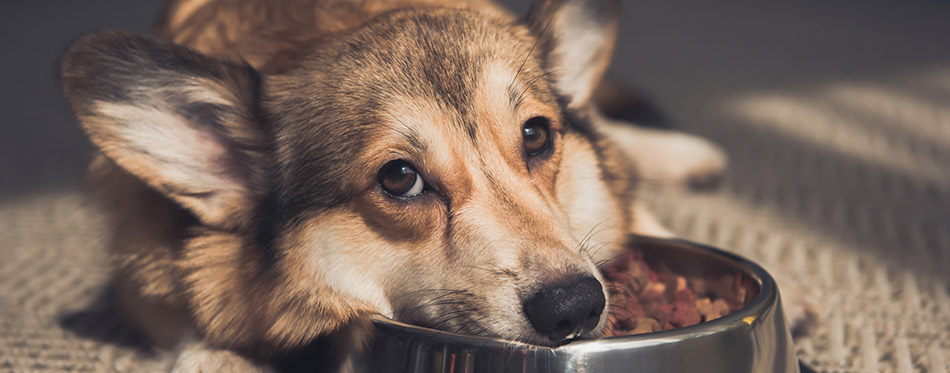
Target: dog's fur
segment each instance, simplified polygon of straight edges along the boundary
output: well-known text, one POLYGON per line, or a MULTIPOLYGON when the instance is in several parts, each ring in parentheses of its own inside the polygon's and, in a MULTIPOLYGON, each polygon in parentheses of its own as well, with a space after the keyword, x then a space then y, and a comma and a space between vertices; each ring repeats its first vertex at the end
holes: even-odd
MULTIPOLYGON (((64 93, 86 133, 99 151, 89 167, 89 188, 112 219, 111 247, 121 305, 126 313, 160 346, 171 347, 190 337, 176 365, 177 370, 260 368, 262 362, 325 337, 353 343, 366 332, 368 315, 377 314, 450 331, 500 337, 545 345, 558 344, 535 331, 524 315, 522 301, 542 286, 585 275, 604 282, 596 266, 616 255, 627 233, 669 235, 633 198, 635 180, 642 178, 681 181, 717 175, 724 165, 722 154, 708 143, 683 134, 638 128, 606 119, 593 108, 591 97, 607 66, 617 32, 618 0, 540 0, 523 22, 489 1, 411 0, 180 0, 169 4, 152 36, 110 30, 86 36, 72 45, 63 60, 61 75, 64 93), (407 159, 425 179, 426 192, 410 199, 394 198, 377 185, 378 172, 389 160, 407 159), (523 151, 521 125, 533 117, 545 117, 554 137, 552 150, 533 157, 523 151)), ((607 321, 604 311, 597 327, 578 336, 594 337, 607 321)))

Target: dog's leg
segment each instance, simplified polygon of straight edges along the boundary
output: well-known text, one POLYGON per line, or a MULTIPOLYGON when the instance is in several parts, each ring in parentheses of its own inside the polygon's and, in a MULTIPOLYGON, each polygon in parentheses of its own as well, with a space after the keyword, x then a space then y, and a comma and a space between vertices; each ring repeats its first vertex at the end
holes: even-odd
POLYGON ((165 349, 172 349, 188 330, 188 319, 179 309, 167 302, 143 296, 137 284, 127 276, 119 276, 115 282, 117 304, 122 311, 123 315, 144 333, 153 346, 165 349))
POLYGON ((610 119, 595 111, 594 118, 595 124, 606 134, 617 143, 622 150, 635 164, 642 180, 650 182, 684 184, 697 188, 706 188, 716 186, 726 166, 727 160, 725 153, 717 146, 706 140, 695 136, 675 131, 641 127, 626 122, 610 119))
POLYGON ((791 273, 787 270, 777 266, 771 266, 766 269, 771 274, 779 288, 784 313, 793 337, 810 335, 817 326, 818 321, 824 318, 827 312, 827 308, 814 291, 803 284, 791 273))
POLYGON ((203 342, 189 338, 181 344, 177 358, 170 372, 177 373, 210 372, 273 372, 271 368, 255 362, 232 351, 214 348, 209 346, 203 342))
POLYGON ((664 238, 675 238, 676 236, 658 221, 654 214, 641 204, 637 203, 632 208, 634 217, 630 231, 635 234, 639 235, 664 238))

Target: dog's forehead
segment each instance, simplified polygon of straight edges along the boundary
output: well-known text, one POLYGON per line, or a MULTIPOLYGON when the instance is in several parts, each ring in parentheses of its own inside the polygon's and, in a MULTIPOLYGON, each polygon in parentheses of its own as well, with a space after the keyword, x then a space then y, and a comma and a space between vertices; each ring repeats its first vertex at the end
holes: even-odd
POLYGON ((541 72, 537 57, 530 54, 535 38, 524 28, 510 20, 462 10, 396 12, 368 25, 358 31, 326 43, 297 69, 275 79, 269 87, 267 112, 276 123, 278 151, 284 169, 293 171, 284 182, 293 185, 294 192, 313 191, 297 201, 332 204, 344 201, 361 189, 351 175, 365 160, 363 152, 380 138, 380 131, 392 131, 394 122, 405 130, 407 142, 413 140, 413 127, 432 125, 433 120, 407 121, 404 114, 417 108, 439 118, 439 125, 455 126, 471 134, 477 124, 477 111, 485 109, 487 95, 499 99, 492 103, 497 108, 500 102, 512 103, 529 85, 552 97, 541 72))
POLYGON ((478 12, 457 10, 417 11, 398 14, 371 24, 345 40, 344 45, 332 61, 325 61, 326 66, 335 66, 342 69, 350 92, 367 90, 366 94, 379 96, 380 100, 396 101, 407 97, 432 100, 465 114, 472 104, 475 90, 489 65, 506 64, 512 67, 525 60, 531 39, 523 29, 505 19, 492 18, 478 12))

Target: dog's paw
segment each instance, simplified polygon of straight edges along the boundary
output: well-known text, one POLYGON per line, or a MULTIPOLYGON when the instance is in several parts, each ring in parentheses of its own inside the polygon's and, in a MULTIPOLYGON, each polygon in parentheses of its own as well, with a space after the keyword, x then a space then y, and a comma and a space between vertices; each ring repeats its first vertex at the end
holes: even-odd
POLYGON ((770 272, 778 285, 781 298, 782 307, 791 332, 794 337, 808 336, 816 328, 819 321, 824 318, 827 308, 817 296, 805 286, 795 281, 793 277, 780 270, 771 269, 770 272))
POLYGON ((668 131, 653 130, 640 132, 641 139, 638 144, 626 151, 632 154, 641 175, 645 180, 663 183, 674 183, 688 186, 698 190, 708 190, 718 186, 727 163, 726 155, 719 147, 704 139, 683 133, 668 131))
POLYGON ((261 373, 273 371, 270 367, 257 363, 242 356, 232 351, 213 348, 199 341, 188 341, 181 347, 171 372, 176 373, 219 372, 246 372, 261 373))
POLYGON ((634 203, 632 210, 634 217, 629 231, 638 235, 672 239, 678 237, 662 224, 652 211, 647 208, 641 203, 634 203))
POLYGON ((600 123, 603 130, 635 164, 642 179, 648 182, 685 185, 697 190, 705 190, 715 188, 719 183, 727 165, 727 156, 721 148, 705 139, 681 132, 638 127, 627 123, 601 119, 600 123))

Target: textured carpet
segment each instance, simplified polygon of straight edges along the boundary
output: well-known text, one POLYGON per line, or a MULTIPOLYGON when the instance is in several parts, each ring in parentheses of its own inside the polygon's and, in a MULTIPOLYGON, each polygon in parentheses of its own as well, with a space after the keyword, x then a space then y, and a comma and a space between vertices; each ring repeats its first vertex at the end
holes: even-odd
MULTIPOLYGON (((687 238, 732 250, 761 263, 788 285, 801 288, 823 308, 814 330, 795 341, 800 358, 822 371, 946 372, 950 361, 950 53, 950 3, 927 1, 842 1, 767 3, 731 1, 648 0, 625 3, 624 26, 613 74, 650 92, 681 128, 713 139, 728 151, 732 163, 719 191, 701 194, 648 184, 639 193, 672 229, 687 238)), ((64 2, 55 8, 44 2, 15 3, 0 18, 2 49, 11 53, 2 62, 4 124, 0 128, 0 371, 137 371, 166 369, 167 357, 152 355, 116 314, 107 286, 99 216, 85 205, 76 185, 88 146, 66 112, 53 78, 55 59, 72 37, 101 27, 147 28, 159 5, 99 0, 88 2, 64 2)))

